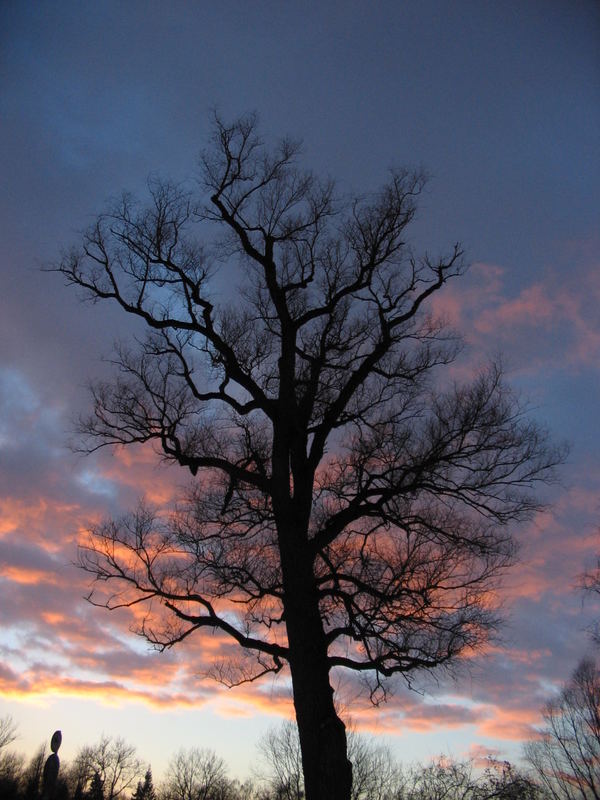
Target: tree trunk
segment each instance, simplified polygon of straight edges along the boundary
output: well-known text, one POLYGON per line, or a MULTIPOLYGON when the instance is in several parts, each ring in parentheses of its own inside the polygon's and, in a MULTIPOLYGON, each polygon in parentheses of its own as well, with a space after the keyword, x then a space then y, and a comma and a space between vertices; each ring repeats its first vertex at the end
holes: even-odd
POLYGON ((333 700, 333 690, 330 684, 326 642, 318 606, 318 599, 311 562, 300 542, 306 542, 306 535, 293 536, 289 528, 282 538, 282 566, 285 596, 284 606, 289 648, 289 661, 292 679, 293 695, 301 749, 306 796, 306 800, 351 800, 352 766, 348 759, 345 726, 336 713, 333 700))
POLYGON ((328 674, 322 675, 316 673, 307 660, 294 667, 290 658, 295 710, 301 748, 306 800, 350 800, 352 781, 352 766, 347 757, 347 744, 344 724, 337 714, 333 702, 333 691, 329 682, 328 674))

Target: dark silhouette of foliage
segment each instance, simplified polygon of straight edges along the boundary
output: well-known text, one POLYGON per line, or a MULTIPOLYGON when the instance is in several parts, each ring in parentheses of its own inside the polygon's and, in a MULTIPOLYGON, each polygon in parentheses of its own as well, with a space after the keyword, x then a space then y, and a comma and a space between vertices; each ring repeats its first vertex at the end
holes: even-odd
POLYGON ((89 788, 86 794, 86 800, 105 800, 104 787, 104 783, 99 772, 94 772, 91 779, 89 788))
POLYGON ((143 783, 139 780, 136 790, 132 796, 132 800, 157 800, 157 798, 153 783, 152 772, 150 766, 149 766, 145 774, 143 783))
POLYGON ((5 750, 0 752, 0 797, 10 800, 14 798, 19 798, 23 781, 24 767, 24 756, 5 750))
POLYGON ((0 765, 0 796, 5 800, 20 800, 20 786, 18 777, 15 776, 9 772, 2 770, 2 765, 0 765))
POLYGON ((0 797, 9 800, 16 800, 19 795, 21 780, 23 769, 23 758, 5 749, 17 738, 17 726, 13 719, 9 714, 0 718, 0 797))
POLYGON ((24 790, 23 794, 24 800, 38 800, 41 795, 41 787, 42 777, 46 755, 45 745, 43 743, 31 758, 24 772, 22 781, 24 785, 24 790))
POLYGON ((286 139, 270 150, 259 138, 253 116, 228 125, 216 117, 212 146, 202 158, 203 198, 172 183, 150 180, 148 207, 126 195, 87 231, 82 247, 66 254, 56 269, 93 300, 110 300, 148 327, 148 339, 117 351, 118 378, 93 388, 94 414, 83 425, 87 449, 153 442, 166 460, 186 468, 197 480, 172 516, 143 506, 127 517, 96 527, 81 554, 81 566, 99 580, 91 601, 112 608, 148 603, 148 616, 139 632, 158 648, 172 647, 197 631, 214 631, 240 646, 240 659, 214 664, 213 675, 231 685, 290 667, 307 798, 349 799, 352 781, 344 726, 335 709, 330 670, 344 667, 362 674, 376 703, 384 698, 389 678, 447 666, 487 641, 498 623, 491 601, 499 577, 514 559, 514 546, 505 524, 526 517, 538 507, 532 491, 563 456, 547 444, 545 433, 529 420, 495 364, 479 372, 471 382, 442 384, 440 370, 451 363, 461 349, 457 338, 426 307, 432 296, 465 270, 459 244, 444 257, 416 256, 405 241, 425 179, 421 173, 394 169, 387 184, 375 195, 345 199, 332 185, 297 167, 299 145, 286 139))
MULTIPOLYGON (((70 800, 70 795, 68 783, 64 778, 59 776, 56 783, 54 791, 54 800, 70 800)), ((76 800, 75 795, 72 800, 76 800)))

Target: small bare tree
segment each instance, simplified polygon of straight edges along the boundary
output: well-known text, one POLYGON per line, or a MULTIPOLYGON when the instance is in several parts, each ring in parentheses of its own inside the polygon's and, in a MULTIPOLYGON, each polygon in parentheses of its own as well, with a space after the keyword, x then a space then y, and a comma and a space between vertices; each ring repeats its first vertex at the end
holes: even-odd
MULTIPOLYGON (((353 766, 353 776, 351 800, 401 800, 404 781, 401 769, 395 762, 388 747, 351 730, 348 735, 348 754, 353 766)), ((304 796, 304 788, 301 751, 297 727, 288 721, 275 728, 269 729, 259 742, 259 751, 267 767, 266 772, 260 776, 269 786, 270 796, 279 800, 302 800, 304 796)))
POLYGON ((142 773, 142 765, 136 755, 136 748, 119 737, 115 738, 107 736, 103 736, 96 744, 82 747, 78 752, 71 767, 71 783, 85 790, 90 790, 93 782, 95 790, 100 786, 105 800, 115 800, 125 796, 126 792, 136 785, 142 773))
POLYGON ((297 727, 288 722, 286 722, 276 728, 269 729, 259 740, 258 747, 261 756, 266 765, 266 771, 262 771, 258 774, 268 785, 272 795, 280 800, 302 800, 304 795, 302 759, 297 727))
POLYGON ((354 732, 350 730, 348 745, 349 757, 353 766, 351 800, 403 800, 403 794, 405 783, 405 777, 400 766, 395 760, 388 746, 354 732))
POLYGON ((23 781, 24 771, 24 755, 5 750, 17 737, 17 726, 10 714, 0 717, 0 798, 17 798, 23 781))
POLYGON ((227 783, 226 776, 226 769, 224 761, 213 750, 192 747, 188 749, 182 749, 172 757, 168 766, 166 778, 161 791, 161 797, 165 800, 218 800, 221 788, 227 783))
POLYGON ((554 800, 587 800, 600 797, 600 671, 592 660, 583 660, 576 669, 572 677, 557 697, 548 702, 543 713, 544 722, 539 739, 528 743, 526 750, 527 757, 548 796, 554 800))
POLYGON ((375 195, 342 199, 332 185, 297 167, 298 145, 286 139, 270 150, 260 141, 252 116, 228 125, 216 118, 212 146, 202 159, 203 197, 168 182, 150 181, 147 208, 126 195, 88 230, 81 247, 65 255, 57 269, 92 300, 110 300, 147 325, 148 339, 118 351, 119 375, 113 383, 94 387, 94 413, 84 426, 89 448, 155 442, 165 459, 188 469, 197 481, 171 518, 147 508, 94 529, 80 565, 115 593, 89 598, 110 608, 148 603, 148 617, 139 632, 158 648, 170 647, 202 629, 217 632, 254 658, 214 666, 217 677, 231 684, 290 667, 307 799, 349 800, 352 780, 344 726, 336 711, 329 672, 337 667, 355 670, 367 680, 376 703, 383 698, 388 678, 447 666, 487 641, 498 623, 492 597, 499 577, 514 559, 514 544, 505 526, 530 514, 538 507, 531 490, 549 477, 562 454, 547 445, 545 433, 529 421, 495 365, 481 371, 471 383, 442 386, 440 370, 459 353, 457 338, 425 308, 431 297, 464 269, 461 248, 456 244, 446 258, 417 257, 405 242, 425 180, 421 173, 393 170, 388 183, 375 195))
POLYGON ((10 714, 0 718, 0 750, 13 742, 17 737, 17 726, 10 714))
POLYGON ((413 769, 407 777, 405 790, 397 796, 397 800, 545 800, 545 796, 538 785, 526 775, 513 767, 509 762, 491 761, 489 767, 482 773, 474 768, 474 764, 470 761, 462 762, 441 758, 426 766, 419 766, 413 769))

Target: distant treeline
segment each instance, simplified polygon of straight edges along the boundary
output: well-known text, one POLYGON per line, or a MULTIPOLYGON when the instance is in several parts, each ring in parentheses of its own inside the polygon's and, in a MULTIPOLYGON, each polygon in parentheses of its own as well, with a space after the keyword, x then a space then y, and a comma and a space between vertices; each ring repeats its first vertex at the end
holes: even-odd
MULTIPOLYGON (((581 662, 562 691, 546 704, 543 715, 544 725, 526 746, 524 752, 526 766, 520 767, 490 758, 484 764, 440 758, 430 764, 407 767, 397 763, 387 746, 351 731, 348 738, 349 756, 353 765, 352 800, 583 800, 600 797, 600 672, 594 661, 586 660, 581 662)), ((0 718, 0 800, 301 800, 304 796, 300 750, 296 726, 291 721, 269 731, 258 743, 259 758, 253 775, 242 783, 229 777, 225 761, 212 750, 194 747, 180 750, 170 759, 164 778, 155 785, 151 768, 138 757, 135 747, 117 737, 103 736, 96 744, 82 747, 71 762, 63 762, 52 795, 44 791, 43 774, 48 752, 44 744, 28 759, 11 748, 17 736, 17 728, 10 717, 0 718)))
MULTIPOLYGON (((103 737, 96 745, 82 747, 73 762, 62 764, 52 800, 300 800, 304 797, 300 753, 295 725, 286 723, 269 732, 259 743, 261 765, 252 777, 242 783, 229 777, 224 760, 211 750, 193 747, 179 751, 171 759, 164 779, 155 785, 150 766, 143 767, 133 747, 120 738, 103 737)), ((443 797, 447 800, 473 798, 542 798, 535 783, 505 762, 493 762, 481 773, 469 762, 457 762, 441 759, 431 765, 405 769, 395 762, 388 748, 362 736, 350 734, 350 756, 353 763, 354 782, 352 800, 431 800, 443 797)), ((47 753, 42 745, 28 761, 21 755, 11 752, 0 752, 0 799, 5 800, 44 800, 42 775, 47 753)))

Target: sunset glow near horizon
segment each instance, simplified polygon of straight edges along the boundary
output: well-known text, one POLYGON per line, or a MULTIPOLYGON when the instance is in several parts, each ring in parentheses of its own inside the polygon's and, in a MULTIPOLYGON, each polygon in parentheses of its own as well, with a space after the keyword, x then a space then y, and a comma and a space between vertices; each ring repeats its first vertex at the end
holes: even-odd
POLYGON ((355 729, 381 736, 403 762, 436 756, 520 758, 522 743, 534 735, 544 701, 565 681, 584 655, 597 655, 587 631, 600 617, 600 602, 578 590, 578 577, 600 554, 600 260, 599 256, 600 8, 594 2, 452 3, 430 0, 419 3, 228 4, 222 9, 136 0, 130 3, 5 3, 0 10, 2 148, 0 342, 0 717, 11 713, 20 728, 15 748, 29 754, 60 727, 64 762, 103 734, 124 736, 159 777, 173 752, 191 745, 214 748, 240 778, 250 773, 260 735, 292 714, 288 675, 228 690, 203 675, 221 642, 216 635, 198 634, 168 652, 156 653, 130 631, 130 613, 108 613, 85 602, 90 579, 72 563, 91 523, 132 509, 142 495, 157 505, 173 501, 190 476, 163 465, 151 448, 132 448, 81 456, 68 449, 74 419, 90 406, 87 382, 110 374, 109 356, 114 339, 131 337, 139 330, 111 306, 82 304, 57 276, 40 270, 74 242, 107 200, 125 189, 142 195, 150 172, 181 179, 194 174, 214 104, 228 118, 256 108, 265 137, 289 135, 303 139, 303 166, 338 179, 342 191, 377 189, 391 164, 422 165, 433 174, 411 232, 416 250, 437 254, 461 240, 472 268, 437 295, 433 308, 465 337, 465 349, 454 368, 464 376, 501 352, 510 383, 530 402, 533 418, 548 426, 555 442, 569 441, 571 454, 560 472, 561 484, 543 490, 550 508, 514 530, 521 556, 503 584, 503 639, 450 677, 415 678, 417 693, 399 682, 387 703, 374 709, 352 674, 332 675, 342 708, 355 729))

